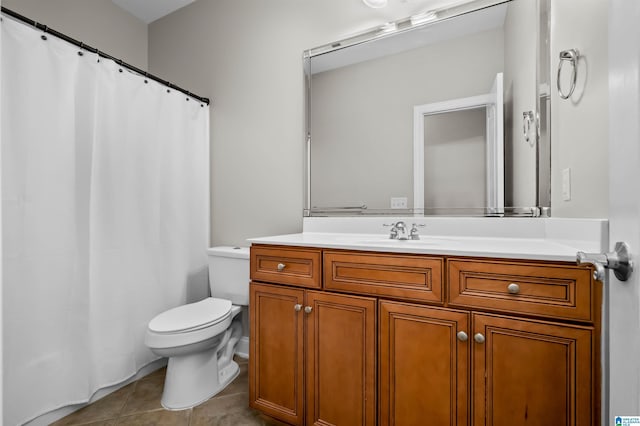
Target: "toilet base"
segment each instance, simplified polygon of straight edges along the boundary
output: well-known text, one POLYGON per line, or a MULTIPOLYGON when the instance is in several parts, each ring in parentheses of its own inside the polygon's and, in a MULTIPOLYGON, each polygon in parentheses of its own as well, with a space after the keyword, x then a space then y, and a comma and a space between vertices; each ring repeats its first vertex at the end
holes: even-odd
POLYGON ((179 410, 188 409, 198 405, 219 393, 233 380, 239 375, 239 366, 235 361, 231 361, 219 371, 217 355, 215 349, 202 353, 198 353, 182 357, 173 357, 169 359, 161 403, 164 408, 170 410, 179 410))

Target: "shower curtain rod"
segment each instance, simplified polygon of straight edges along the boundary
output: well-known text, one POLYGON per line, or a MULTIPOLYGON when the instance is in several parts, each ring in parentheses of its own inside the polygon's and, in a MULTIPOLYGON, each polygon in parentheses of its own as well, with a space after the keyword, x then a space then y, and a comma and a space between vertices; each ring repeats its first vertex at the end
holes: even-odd
POLYGON ((192 98, 209 105, 210 101, 209 98, 201 97, 190 92, 180 87, 149 73, 97 49, 72 38, 49 27, 28 18, 3 6, 0 11, 5 14, 34 27, 74 45, 90 52, 98 54, 101 57, 112 60, 119 65, 147 78, 155 81, 170 88, 181 92, 192 98))

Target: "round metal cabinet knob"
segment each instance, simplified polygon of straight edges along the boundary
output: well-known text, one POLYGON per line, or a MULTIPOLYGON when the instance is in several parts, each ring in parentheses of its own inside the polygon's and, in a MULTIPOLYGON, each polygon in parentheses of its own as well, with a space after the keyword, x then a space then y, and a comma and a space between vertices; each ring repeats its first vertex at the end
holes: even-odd
POLYGON ((302 309, 302 305, 300 304, 296 304, 294 305, 294 309, 297 313, 298 312, 302 309))
POLYGON ((512 283, 508 285, 507 289, 510 294, 518 294, 520 290, 520 289, 519 285, 515 283, 512 283))
POLYGON ((457 333, 457 337, 460 341, 464 342, 468 340, 468 334, 463 331, 461 331, 457 333))
POLYGON ((474 339, 476 343, 484 343, 485 341, 485 337, 480 333, 478 333, 474 335, 474 339))
POLYGON ((286 265, 282 263, 279 263, 277 266, 277 270, 279 271, 283 271, 285 269, 286 265))
POLYGON ((307 306, 304 308, 304 312, 308 314, 312 312, 312 306, 307 306))

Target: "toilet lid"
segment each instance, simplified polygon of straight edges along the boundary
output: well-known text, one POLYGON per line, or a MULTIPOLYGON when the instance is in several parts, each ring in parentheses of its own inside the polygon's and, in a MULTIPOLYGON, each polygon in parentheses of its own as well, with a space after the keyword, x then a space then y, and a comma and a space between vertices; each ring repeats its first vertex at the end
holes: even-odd
POLYGON ((230 300, 209 297, 201 301, 173 308, 158 315, 151 320, 149 324, 149 330, 160 333, 173 333, 199 329, 213 325, 227 318, 231 310, 232 304, 230 300))

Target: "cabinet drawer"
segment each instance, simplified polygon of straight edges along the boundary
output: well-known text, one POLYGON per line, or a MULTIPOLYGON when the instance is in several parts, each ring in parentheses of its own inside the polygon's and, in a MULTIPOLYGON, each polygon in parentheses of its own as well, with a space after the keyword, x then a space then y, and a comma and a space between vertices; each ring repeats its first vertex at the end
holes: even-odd
POLYGON ((591 278, 592 274, 589 268, 565 264, 540 264, 514 261, 449 259, 447 264, 450 287, 448 301, 451 306, 496 310, 537 315, 541 316, 586 321, 594 321, 593 313, 594 285, 591 278))
POLYGON ((251 280, 313 288, 321 288, 321 251, 317 249, 312 249, 271 246, 257 246, 253 245, 250 252, 251 280))
POLYGON ((391 255, 324 251, 324 288, 330 290, 344 291, 376 296, 385 296, 418 301, 443 302, 443 271, 444 259, 438 257, 391 255))

